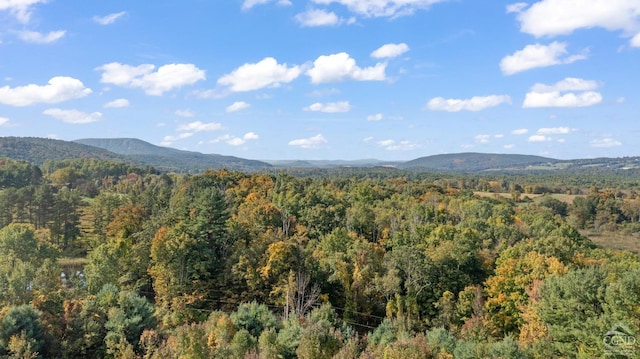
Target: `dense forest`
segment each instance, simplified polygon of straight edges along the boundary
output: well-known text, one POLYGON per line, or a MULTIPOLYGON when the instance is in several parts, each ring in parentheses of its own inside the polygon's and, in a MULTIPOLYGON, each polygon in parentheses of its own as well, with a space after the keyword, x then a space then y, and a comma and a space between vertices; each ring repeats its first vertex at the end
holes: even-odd
POLYGON ((195 175, 160 173, 151 168, 105 160, 83 159, 44 162, 38 165, 2 158, 0 172, 0 357, 21 358, 548 358, 640 358, 640 261, 638 248, 640 227, 640 185, 634 177, 595 173, 591 175, 518 175, 410 174, 384 169, 257 173, 210 171, 195 175))

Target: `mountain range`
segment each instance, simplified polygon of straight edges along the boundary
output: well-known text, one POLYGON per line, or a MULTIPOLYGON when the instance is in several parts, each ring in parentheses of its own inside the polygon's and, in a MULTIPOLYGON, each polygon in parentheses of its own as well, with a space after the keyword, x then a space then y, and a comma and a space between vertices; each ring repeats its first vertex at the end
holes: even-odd
POLYGON ((452 154, 444 154, 421 157, 410 161, 382 161, 374 159, 366 159, 353 161, 335 160, 312 161, 306 160, 254 160, 216 154, 206 154, 158 146, 133 138, 94 138, 69 141, 30 137, 0 137, 0 157, 4 157, 32 162, 38 165, 47 160, 59 160, 79 158, 91 158, 124 162, 140 166, 152 166, 158 170, 165 172, 197 173, 209 169, 223 169, 253 172, 258 171, 272 171, 286 168, 315 169, 354 167, 384 167, 410 171, 435 172, 528 171, 579 170, 587 171, 602 170, 608 171, 640 169, 640 157, 604 158, 565 160, 529 155, 515 154, 462 153, 452 154))
POLYGON ((82 144, 109 151, 116 154, 125 156, 137 162, 150 165, 161 171, 196 172, 201 172, 208 169, 220 169, 224 168, 232 170, 253 171, 265 168, 271 167, 271 165, 265 162, 240 158, 232 156, 227 156, 216 154, 205 154, 197 152, 181 150, 167 147, 157 146, 138 139, 128 138, 93 138, 91 139, 81 139, 73 141, 73 143, 82 144))

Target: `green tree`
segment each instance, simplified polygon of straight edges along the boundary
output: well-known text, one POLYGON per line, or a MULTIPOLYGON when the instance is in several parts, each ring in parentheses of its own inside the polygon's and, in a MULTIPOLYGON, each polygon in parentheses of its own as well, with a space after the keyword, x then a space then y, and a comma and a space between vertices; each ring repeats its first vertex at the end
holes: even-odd
POLYGON ((606 281, 603 273, 597 268, 588 268, 571 271, 561 277, 551 277, 545 281, 540 291, 540 297, 537 307, 537 312, 542 320, 547 326, 550 337, 553 341, 553 347, 558 355, 564 357, 572 357, 577 353, 581 353, 585 357, 600 357, 603 353, 603 346, 602 337, 611 324, 605 318, 604 308, 606 288, 606 281))
POLYGON ((592 224, 596 214, 599 200, 600 200, 597 194, 591 194, 587 197, 578 197, 574 198, 572 205, 569 210, 570 217, 569 219, 572 225, 574 225, 579 228, 585 228, 589 225, 592 224))
POLYGON ((40 313, 30 305, 25 304, 23 305, 10 307, 0 319, 0 355, 5 355, 9 354, 11 343, 16 338, 22 337, 30 348, 31 352, 42 354, 41 350, 44 344, 44 332, 42 324, 40 320, 40 313))
POLYGON ((18 188, 30 185, 35 185, 39 184, 42 178, 42 174, 39 168, 25 161, 19 161, 3 158, 0 161, 0 189, 11 187, 18 188))
POLYGON ((342 224, 346 215, 346 206, 343 192, 329 183, 319 182, 313 182, 305 188, 305 193, 304 197, 300 199, 301 207, 299 211, 299 220, 308 230, 310 238, 316 239, 329 233, 342 224))
MULTIPOLYGON (((52 286, 59 285, 59 281, 52 283, 47 279, 52 271, 56 271, 56 264, 58 253, 51 245, 36 238, 36 234, 32 226, 19 224, 10 224, 0 230, 0 258, 7 259, 0 262, 0 303, 7 304, 24 304, 29 302, 35 292, 42 290, 46 292, 52 286)), ((56 272, 56 277, 60 274, 56 272)))
POLYGON ((51 186, 45 184, 40 186, 36 187, 34 195, 34 222, 33 224, 36 229, 43 228, 47 227, 50 222, 51 212, 54 205, 54 194, 51 186))
POLYGON ((518 333, 522 322, 522 312, 530 299, 529 292, 536 281, 540 281, 553 276, 558 276, 566 273, 567 269, 556 257, 546 257, 534 251, 528 252, 522 257, 511 257, 512 251, 505 251, 498 260, 495 274, 487 279, 485 288, 487 295, 485 306, 487 314, 487 323, 495 336, 502 337, 508 334, 518 333))
POLYGON ((383 357, 386 359, 401 359, 405 358, 428 359, 434 358, 433 349, 429 344, 423 333, 407 339, 401 339, 387 346, 384 351, 383 357))
MULTIPOLYGON (((107 226, 106 241, 89 253, 89 262, 85 268, 89 292, 95 293, 106 284, 114 284, 126 289, 135 290, 143 289, 148 285, 149 279, 147 271, 149 262, 150 242, 146 240, 144 231, 147 218, 144 208, 139 205, 128 204, 114 210, 113 218, 107 226)), ((149 220, 150 225, 154 222, 149 220)))
POLYGON ((211 308, 211 301, 220 293, 215 291, 217 280, 232 244, 226 230, 226 223, 229 216, 226 199, 214 175, 207 174, 190 179, 172 198, 171 213, 164 227, 159 229, 151 244, 151 260, 149 272, 152 278, 157 302, 162 308, 169 310, 178 316, 177 324, 194 316, 202 316, 198 309, 211 308))
POLYGON ((116 305, 108 309, 107 314, 107 320, 105 324, 106 333, 105 340, 108 349, 116 349, 123 344, 130 346, 136 353, 140 354, 143 351, 139 344, 141 336, 144 330, 156 328, 156 320, 154 316, 154 307, 144 298, 132 292, 123 291, 118 293, 118 297, 116 305))
POLYGON ((107 236, 107 228, 110 222, 112 222, 118 213, 118 208, 126 204, 129 200, 125 195, 109 191, 102 190, 99 195, 92 199, 88 211, 93 220, 92 246, 96 247, 106 242, 107 236))
POLYGON ((299 181, 292 176, 284 174, 280 174, 277 178, 272 194, 272 203, 277 207, 280 212, 280 216, 282 225, 282 231, 286 237, 289 235, 290 231, 296 220, 300 204, 300 198, 302 191, 299 181))
POLYGON ((563 217, 567 216, 568 210, 568 204, 550 196, 544 196, 539 203, 542 206, 546 207, 550 209, 554 215, 559 215, 563 217))
POLYGON ((66 325, 61 339, 64 346, 64 356, 72 358, 103 357, 108 355, 117 357, 128 353, 141 355, 144 350, 141 344, 142 333, 146 330, 153 330, 156 326, 156 320, 154 314, 155 308, 146 299, 130 291, 120 291, 115 285, 107 284, 95 295, 90 295, 84 298, 65 301, 64 318, 66 325))
POLYGON ((377 277, 381 277, 384 269, 383 264, 384 250, 377 244, 369 242, 354 233, 341 228, 338 228, 323 238, 314 253, 314 257, 318 260, 322 270, 328 275, 328 281, 339 285, 340 292, 335 294, 340 296, 345 309, 344 318, 353 318, 358 315, 357 312, 362 312, 370 315, 375 309, 376 300, 372 300, 372 296, 378 295, 375 287, 370 285, 377 277))
POLYGON ((329 322, 322 320, 317 322, 312 322, 306 325, 301 334, 300 343, 296 351, 298 358, 303 359, 328 359, 333 357, 340 349, 342 345, 342 333, 331 326, 329 322))
POLYGON ((50 229, 53 243, 63 250, 67 250, 72 245, 73 245, 80 234, 79 224, 80 218, 79 211, 81 204, 81 198, 78 190, 73 190, 63 187, 55 194, 55 202, 52 211, 52 223, 50 229))
POLYGON ((232 313, 230 317, 234 324, 237 328, 247 330, 253 337, 258 338, 264 330, 276 327, 277 321, 275 316, 266 305, 255 302, 245 303, 240 305, 234 313, 232 313))

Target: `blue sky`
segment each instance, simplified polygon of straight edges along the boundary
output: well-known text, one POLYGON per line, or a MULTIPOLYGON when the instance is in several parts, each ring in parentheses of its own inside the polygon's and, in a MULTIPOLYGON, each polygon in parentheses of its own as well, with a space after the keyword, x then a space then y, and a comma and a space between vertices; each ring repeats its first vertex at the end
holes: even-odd
POLYGON ((241 0, 124 1, 0 0, 0 135, 47 137, 68 140, 93 137, 135 137, 161 146, 256 159, 357 159, 408 160, 432 154, 464 152, 519 153, 562 158, 640 156, 640 0, 542 0, 525 2, 490 0, 241 0))

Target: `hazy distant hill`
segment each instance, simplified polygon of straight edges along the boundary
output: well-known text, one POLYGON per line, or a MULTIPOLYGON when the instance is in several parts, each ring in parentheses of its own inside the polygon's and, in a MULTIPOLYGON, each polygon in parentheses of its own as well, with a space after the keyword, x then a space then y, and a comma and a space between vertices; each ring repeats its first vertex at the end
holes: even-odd
POLYGON ((71 141, 74 142, 101 148, 117 154, 128 155, 151 155, 164 153, 168 152, 173 153, 179 153, 180 151, 175 149, 156 146, 147 142, 133 138, 90 138, 88 139, 82 139, 71 141))
POLYGON ((387 162, 374 159, 364 159, 360 160, 264 160, 276 167, 301 168, 324 168, 347 167, 372 167, 392 164, 396 166, 397 162, 387 162))
POLYGON ((250 172, 263 170, 278 171, 282 169, 307 171, 321 171, 329 169, 347 170, 351 168, 365 171, 376 168, 393 167, 402 170, 420 172, 455 172, 512 171, 532 173, 542 171, 567 171, 575 173, 598 173, 615 171, 630 176, 640 176, 640 157, 603 158, 562 160, 530 155, 467 153, 445 154, 423 157, 406 162, 387 162, 371 159, 352 161, 330 160, 288 160, 267 162, 213 154, 205 154, 157 146, 138 139, 125 138, 105 139, 83 139, 70 142, 59 140, 29 137, 0 137, 0 156, 27 161, 40 166, 45 160, 59 160, 81 158, 118 161, 139 166, 151 166, 162 171, 170 171, 196 173, 209 169, 223 169, 246 171, 250 172))
POLYGON ((128 138, 116 138, 102 139, 94 138, 92 139, 82 139, 76 140, 73 142, 97 147, 110 151, 114 153, 124 155, 132 159, 151 165, 160 170, 171 170, 176 171, 199 172, 208 169, 223 169, 252 171, 272 167, 268 163, 255 160, 244 159, 232 156, 226 156, 215 154, 204 154, 197 152, 187 151, 153 145, 147 142, 138 139, 128 138))
POLYGON ((456 154, 445 154, 422 157, 400 164, 398 168, 409 169, 425 169, 443 171, 477 171, 492 170, 519 169, 534 165, 552 165, 559 161, 555 159, 529 155, 507 154, 464 153, 456 154))
POLYGON ((88 158, 103 160, 110 160, 130 163, 134 162, 125 156, 119 155, 101 148, 90 146, 84 144, 52 139, 29 137, 0 137, 0 157, 6 157, 14 159, 27 161, 40 166, 46 160, 52 160, 56 161, 65 159, 88 158))

